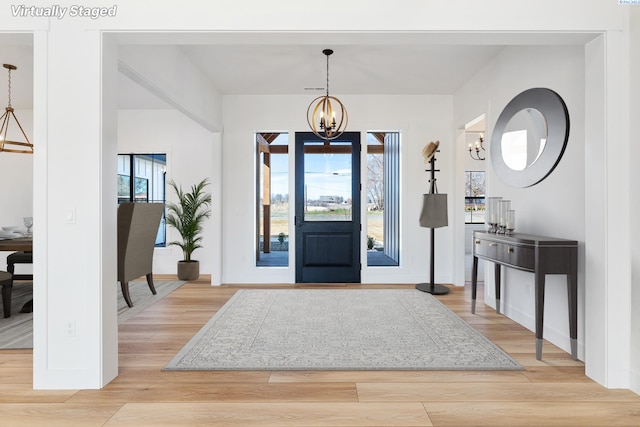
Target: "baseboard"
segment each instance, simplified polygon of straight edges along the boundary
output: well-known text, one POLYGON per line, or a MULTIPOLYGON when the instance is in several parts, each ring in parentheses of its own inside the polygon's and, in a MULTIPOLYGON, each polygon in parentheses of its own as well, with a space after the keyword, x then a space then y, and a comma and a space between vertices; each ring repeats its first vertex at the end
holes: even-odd
POLYGON ((631 370, 630 373, 630 390, 639 395, 640 395, 640 371, 635 370, 631 370))
MULTIPOLYGON (((531 331, 535 333, 535 318, 531 315, 501 301, 501 310, 502 314, 531 331)), ((543 336, 545 340, 555 345, 566 352, 571 354, 570 337, 564 333, 550 326, 545 324, 543 336)), ((584 360, 584 343, 579 340, 578 343, 578 360, 584 360)), ((485 296, 485 302, 493 308, 495 309, 496 305, 494 296, 485 296)))

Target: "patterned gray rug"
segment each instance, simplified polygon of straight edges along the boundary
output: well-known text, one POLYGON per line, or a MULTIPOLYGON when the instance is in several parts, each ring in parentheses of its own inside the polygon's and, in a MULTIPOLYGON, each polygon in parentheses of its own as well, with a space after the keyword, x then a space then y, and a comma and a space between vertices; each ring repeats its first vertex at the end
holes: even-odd
MULTIPOLYGON (((0 349, 33 348, 33 313, 20 313, 23 304, 32 299, 32 282, 17 282, 13 285, 11 316, 7 318, 0 317, 0 349)), ((148 287, 146 281, 130 282, 130 293, 134 306, 129 308, 124 300, 118 283, 118 324, 122 323, 159 300, 186 282, 182 281, 159 281, 154 281, 157 294, 153 295, 148 287)))
POLYGON ((237 292, 163 369, 170 370, 520 370, 524 368, 431 295, 412 289, 369 289, 363 290, 299 289, 261 290, 245 289, 237 292))

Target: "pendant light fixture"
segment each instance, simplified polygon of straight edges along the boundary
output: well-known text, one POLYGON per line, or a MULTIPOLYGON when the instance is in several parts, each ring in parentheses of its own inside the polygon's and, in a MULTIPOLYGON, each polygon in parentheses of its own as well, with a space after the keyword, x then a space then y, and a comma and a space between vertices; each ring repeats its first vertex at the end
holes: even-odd
POLYGON ((314 134, 325 141, 329 141, 337 138, 345 131, 348 121, 348 117, 346 109, 343 104, 338 98, 329 95, 329 57, 334 51, 330 49, 325 49, 322 53, 326 55, 327 69, 326 95, 315 98, 308 107, 307 114, 307 120, 310 127, 314 134))
POLYGON ((22 153, 33 154, 33 146, 30 142, 24 130, 16 117, 11 104, 11 71, 17 69, 16 66, 9 64, 3 64, 3 67, 8 70, 8 105, 5 109, 5 113, 0 118, 0 152, 22 153), (24 142, 9 140, 7 134, 11 120, 12 118, 24 137, 24 142))

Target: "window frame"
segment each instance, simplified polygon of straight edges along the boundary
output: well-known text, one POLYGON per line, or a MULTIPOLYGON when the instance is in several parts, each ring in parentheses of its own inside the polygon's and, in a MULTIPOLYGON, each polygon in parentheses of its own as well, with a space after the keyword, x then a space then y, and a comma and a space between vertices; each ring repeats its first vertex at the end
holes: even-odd
POLYGON ((254 182, 255 226, 254 266, 260 268, 289 267, 289 248, 290 234, 289 213, 292 208, 290 204, 289 183, 291 179, 289 143, 290 135, 288 131, 254 132, 254 142, 255 146, 254 161, 255 173, 254 182), (280 203, 287 205, 286 217, 282 218, 286 230, 279 233, 276 241, 272 241, 274 224, 271 223, 277 215, 271 208, 280 203), (285 175, 286 193, 275 193, 273 186, 274 174, 278 174, 280 179, 285 175), (277 252, 280 256, 283 251, 287 255, 274 257, 271 252, 277 252), (264 235, 265 225, 270 235, 265 239, 264 235), (286 165, 283 170, 275 170, 277 165, 281 166, 286 165))
MULTIPOLYGON (((474 217, 472 209, 470 215, 471 221, 467 221, 467 209, 470 204, 476 205, 476 201, 481 201, 481 205, 485 206, 486 201, 486 171, 482 170, 465 170, 465 201, 464 205, 465 213, 465 224, 473 225, 476 224, 484 224, 485 220, 484 215, 481 220, 475 221, 473 219, 474 217), (472 189, 470 188, 472 184, 471 174, 475 173, 482 174, 483 177, 482 182, 482 190, 481 195, 472 195, 473 193, 472 189)), ((485 207, 484 212, 486 212, 486 207, 485 207)))
MULTIPOLYGON (((371 173, 370 167, 374 163, 371 159, 379 154, 382 175, 377 177, 374 181, 381 186, 382 209, 383 239, 382 256, 372 256, 367 250, 367 267, 400 267, 401 221, 401 153, 402 149, 401 145, 402 135, 401 131, 396 130, 376 131, 368 130, 367 134, 366 153, 365 159, 367 171, 367 178, 365 190, 363 197, 369 207, 370 201, 370 191, 376 192, 375 184, 372 180, 372 175, 379 175, 380 171, 371 173)), ((367 249, 376 242, 375 238, 367 234, 367 249)), ((367 224, 367 231, 369 231, 369 213, 367 207, 367 218, 361 221, 367 224)))
MULTIPOLYGON (((118 204, 127 202, 142 203, 161 203, 166 204, 166 177, 167 153, 118 153, 118 165, 117 178, 118 180, 117 191, 118 204), (158 184, 154 178, 154 172, 157 176, 158 172, 154 170, 150 176, 142 176, 136 175, 136 165, 141 160, 150 160, 152 170, 157 164, 161 165, 159 173, 163 176, 158 184), (124 180, 128 177, 128 195, 120 194, 120 180, 124 180), (144 197, 139 197, 136 192, 137 184, 143 181, 145 182, 145 188, 144 197), (126 167, 121 167, 120 158, 126 163, 126 167), (160 195, 160 198, 154 198, 153 193, 160 195)), ((167 247, 167 237, 165 217, 164 211, 162 217, 156 240, 155 247, 167 247)))

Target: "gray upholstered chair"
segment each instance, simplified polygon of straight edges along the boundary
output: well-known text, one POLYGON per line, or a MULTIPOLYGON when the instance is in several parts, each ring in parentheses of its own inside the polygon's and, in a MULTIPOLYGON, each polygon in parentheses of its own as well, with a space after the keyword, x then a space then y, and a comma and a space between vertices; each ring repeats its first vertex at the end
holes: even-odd
POLYGON ((129 281, 145 275, 149 287, 155 296, 156 292, 153 282, 152 269, 155 241, 165 204, 159 203, 124 203, 119 205, 117 218, 118 262, 118 280, 121 285, 123 296, 129 307, 133 306, 129 292, 129 281))

